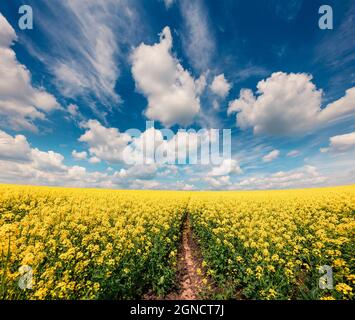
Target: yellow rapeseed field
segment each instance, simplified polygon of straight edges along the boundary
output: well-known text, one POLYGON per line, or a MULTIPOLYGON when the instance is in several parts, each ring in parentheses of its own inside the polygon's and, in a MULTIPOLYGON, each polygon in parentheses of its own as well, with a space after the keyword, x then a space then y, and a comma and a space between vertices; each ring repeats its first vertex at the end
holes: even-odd
POLYGON ((207 272, 219 283, 230 290, 230 295, 238 294, 248 298, 263 299, 348 299, 354 298, 355 270, 355 216, 355 186, 344 187, 280 191, 201 193, 190 201, 188 210, 192 216, 193 224, 201 245, 206 264, 211 268, 207 272), (333 290, 320 290, 319 279, 324 274, 319 273, 319 266, 331 266, 333 273, 333 290))
POLYGON ((191 220, 193 231, 201 249, 205 273, 215 285, 224 290, 216 290, 220 298, 282 299, 353 299, 355 279, 355 247, 354 243, 355 221, 355 186, 330 188, 280 191, 230 192, 124 191, 0 185, 0 299, 120 299, 139 298, 150 290, 161 296, 169 292, 174 285, 178 250, 181 236, 181 227, 186 217, 191 220), (332 267, 333 289, 319 289, 319 267, 325 265, 332 267), (21 278, 31 269, 31 286, 24 290, 19 285, 21 278))
POLYGON ((7 299, 25 298, 36 299, 94 299, 137 298, 151 288, 159 294, 163 294, 172 284, 174 277, 174 266, 176 262, 176 251, 179 240, 180 226, 187 206, 188 198, 184 193, 166 193, 118 191, 6 186, 0 186, 0 297, 7 299), (32 267, 33 277, 32 290, 21 290, 18 285, 19 270, 22 265, 32 267))

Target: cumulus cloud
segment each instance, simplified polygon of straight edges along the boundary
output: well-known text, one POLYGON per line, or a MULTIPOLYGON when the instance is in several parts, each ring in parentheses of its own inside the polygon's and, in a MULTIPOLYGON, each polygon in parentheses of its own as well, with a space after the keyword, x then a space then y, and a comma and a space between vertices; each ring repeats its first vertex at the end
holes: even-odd
POLYGON ((75 150, 73 150, 72 153, 73 158, 77 160, 86 160, 87 156, 87 152, 86 151, 78 152, 75 150))
POLYGON ((100 160, 98 157, 94 156, 95 157, 90 157, 89 159, 89 163, 93 164, 97 164, 101 162, 101 158, 100 160))
MULTIPOLYGON (((138 165, 116 171, 112 169, 105 172, 90 172, 85 167, 77 166, 67 166, 64 162, 64 156, 54 151, 44 151, 31 147, 26 138, 22 135, 12 136, 0 130, 0 183, 15 183, 39 185, 59 185, 77 187, 129 188, 134 189, 172 189, 191 190, 196 188, 191 184, 187 184, 183 181, 165 182, 154 180, 159 166, 155 164, 145 165, 138 165)), ((269 174, 261 174, 243 179, 238 182, 233 182, 230 175, 223 169, 223 165, 213 172, 213 170, 203 178, 194 181, 204 181, 210 189, 279 189, 300 187, 320 186, 325 184, 329 179, 318 171, 316 167, 308 165, 297 169, 269 174)), ((170 176, 178 171, 176 167, 171 165, 164 168, 170 172, 170 176)), ((235 172, 240 173, 239 166, 234 162, 235 172)), ((346 142, 342 144, 348 145, 346 142)))
POLYGON ((263 161, 266 162, 270 162, 278 158, 280 154, 280 151, 278 150, 274 150, 272 151, 263 157, 263 161))
POLYGON ((0 12, 0 92, 0 126, 9 127, 14 130, 26 130, 37 131, 36 125, 34 124, 35 120, 46 120, 46 113, 60 107, 54 96, 46 92, 44 88, 36 88, 31 83, 31 75, 28 69, 17 61, 16 54, 10 47, 17 38, 14 30, 2 14, 0 12))
POLYGON ((100 121, 94 120, 90 120, 87 122, 82 124, 82 127, 87 130, 78 140, 85 143, 89 146, 89 151, 91 155, 103 160, 107 161, 109 163, 117 163, 123 161, 123 153, 124 149, 131 140, 130 136, 124 133, 119 132, 119 130, 115 128, 107 128, 101 125, 100 121))
POLYGON ((169 27, 165 27, 160 36, 160 42, 153 45, 140 44, 134 51, 131 57, 132 63, 132 72, 138 90, 145 95, 148 101, 148 106, 144 114, 150 119, 159 121, 164 125, 169 127, 175 124, 186 125, 191 124, 195 116, 200 111, 200 101, 199 96, 201 89, 201 83, 194 80, 190 73, 184 69, 177 59, 171 54, 172 44, 172 36, 169 27))
POLYGON ((188 191, 195 190, 196 188, 193 184, 189 184, 184 182, 185 181, 177 181, 176 183, 172 183, 169 185, 169 189, 172 190, 179 190, 188 191))
POLYGON ((130 184, 130 188, 133 189, 163 189, 161 183, 157 181, 153 180, 146 180, 136 179, 130 184))
POLYGON ((345 116, 355 115, 355 87, 347 90, 345 96, 321 109, 322 90, 318 90, 312 82, 312 76, 304 73, 290 73, 278 72, 273 74, 265 80, 260 81, 257 85, 257 96, 250 89, 242 89, 239 98, 229 103, 228 114, 237 112, 237 125, 243 129, 252 128, 255 134, 283 135, 298 134, 307 132, 341 119, 345 116))
POLYGON ((79 142, 84 142, 88 147, 90 155, 94 156, 111 164, 122 164, 132 166, 143 164, 152 164, 157 163, 161 165, 168 165, 174 163, 186 164, 190 159, 190 157, 197 157, 200 149, 204 144, 209 146, 209 142, 216 140, 216 133, 212 130, 204 130, 200 131, 188 130, 180 130, 175 134, 169 130, 169 135, 163 130, 159 130, 152 127, 143 132, 135 132, 134 136, 127 133, 122 133, 116 128, 107 128, 96 120, 90 120, 81 126, 87 131, 79 138, 79 142))
POLYGON ((316 167, 307 165, 303 167, 292 170, 286 172, 282 171, 268 175, 248 178, 241 181, 235 185, 236 188, 249 189, 277 189, 298 188, 316 186, 322 185, 323 183, 327 181, 327 177, 326 177, 319 173, 316 167))
MULTIPOLYGON (((43 151, 36 148, 31 148, 25 136, 20 135, 12 136, 0 130, 0 183, 12 183, 36 185, 44 185, 82 187, 117 188, 157 188, 162 185, 154 180, 144 182, 142 178, 148 178, 147 167, 127 169, 126 175, 123 171, 117 172, 97 172, 90 172, 85 167, 79 166, 67 166, 64 162, 64 156, 54 151, 43 151)), ((96 163, 99 159, 92 156, 89 161, 96 163)))
POLYGON ((232 174, 240 174, 243 172, 242 171, 239 165, 238 161, 237 161, 233 159, 224 159, 220 166, 212 168, 212 170, 207 174, 210 176, 224 176, 232 174))
POLYGON ((321 148, 320 151, 324 153, 325 152, 339 153, 343 153, 353 149, 355 149, 355 132, 354 132, 346 134, 334 136, 329 139, 329 147, 327 148, 321 148))
POLYGON ((231 84, 227 81, 223 73, 219 75, 214 77, 212 84, 210 86, 211 91, 215 94, 222 98, 225 98, 228 94, 231 88, 231 84))
POLYGON ((15 31, 2 14, 0 14, 0 47, 3 48, 10 47, 12 44, 17 38, 15 31))
POLYGON ((155 175, 157 170, 158 170, 158 166, 155 164, 151 164, 147 165, 137 165, 133 167, 131 167, 127 169, 122 169, 114 174, 120 178, 125 178, 123 179, 130 178, 141 179, 146 180, 154 178, 155 175))
POLYGON ((68 168, 63 164, 64 156, 60 154, 53 151, 44 152, 36 148, 31 150, 31 153, 32 167, 36 169, 45 171, 54 172, 62 172, 64 171, 68 168))
POLYGON ((196 131, 192 130, 184 131, 180 130, 174 135, 171 131, 169 135, 165 135, 164 131, 153 128, 149 128, 138 137, 133 139, 133 142, 125 149, 125 159, 126 163, 135 164, 145 163, 147 164, 158 163, 159 165, 163 165, 196 163, 200 160, 198 155, 209 157, 209 154, 205 154, 210 142, 215 141, 216 137, 215 132, 208 130, 196 131))
POLYGON ((199 95, 201 95, 205 89, 207 84, 207 81, 206 76, 207 72, 202 74, 201 75, 195 82, 196 86, 196 93, 199 95))
POLYGON ((110 187, 114 185, 109 182, 108 174, 96 172, 87 172, 84 167, 75 166, 71 167, 64 164, 64 156, 54 151, 43 151, 36 148, 31 148, 25 136, 22 135, 12 136, 0 130, 0 182, 5 183, 15 183, 39 185, 57 185, 83 187, 110 187))
MULTIPOLYGON (((160 169, 164 170, 165 179, 178 173, 178 168, 174 165, 169 165, 161 166, 158 164, 138 164, 115 171, 114 169, 109 168, 103 172, 91 171, 82 166, 69 166, 64 163, 65 159, 63 155, 54 151, 45 151, 31 147, 25 136, 21 135, 12 136, 9 134, 0 130, 0 183, 9 183, 79 187, 117 188, 130 189, 168 189, 191 190, 195 187, 182 181, 166 182, 159 181, 154 179, 160 169)), ((73 149, 72 156, 83 160, 88 158, 86 152, 79 152, 73 149)), ((106 129, 108 133, 117 141, 118 131, 106 129)), ((100 162, 99 157, 93 156, 88 159, 89 162, 94 164, 100 162)), ((97 141, 104 136, 93 137, 87 141, 97 141)), ((98 131, 103 134, 102 128, 98 131)), ((91 133, 85 136, 90 137, 91 133)), ((92 128, 93 123, 89 124, 92 128)))
POLYGON ((90 120, 87 122, 82 124, 82 126, 86 131, 79 139, 80 142, 84 142, 89 148, 89 154, 111 164, 124 164, 133 165, 141 163, 154 163, 154 153, 156 149, 164 140, 164 138, 160 130, 149 128, 138 136, 134 137, 126 133, 122 133, 116 128, 108 128, 104 126, 97 120, 90 120))
POLYGON ((0 160, 8 160, 29 161, 31 154, 31 149, 27 141, 26 137, 22 135, 18 135, 14 137, 0 130, 0 160))
POLYGON ((232 184, 230 180, 230 176, 226 176, 214 177, 209 176, 205 178, 204 181, 208 184, 209 188, 216 189, 226 188, 227 187, 232 185, 232 184))
POLYGON ((207 176, 203 179, 207 184, 207 189, 233 189, 233 184, 231 180, 231 175, 235 174, 239 174, 243 173, 242 169, 241 169, 237 160, 231 159, 224 159, 220 165, 212 168, 207 174, 207 176))

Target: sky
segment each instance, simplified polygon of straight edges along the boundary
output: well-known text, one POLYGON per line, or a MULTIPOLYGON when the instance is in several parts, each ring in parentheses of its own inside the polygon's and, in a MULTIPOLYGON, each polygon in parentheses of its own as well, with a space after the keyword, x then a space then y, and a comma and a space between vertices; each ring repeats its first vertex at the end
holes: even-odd
POLYGON ((104 1, 82 0, 2 0, 0 4, 0 183, 58 186, 127 189, 217 190, 283 189, 355 184, 355 2, 350 0, 327 1, 333 12, 333 29, 319 29, 321 1, 289 0, 232 0, 212 1, 195 0, 108 0, 104 1), (231 156, 218 163, 179 164, 177 160, 180 148, 200 148, 206 137, 221 142, 223 129, 231 130, 231 156), (30 5, 33 11, 33 29, 22 30, 19 26, 19 6, 30 5), (159 148, 172 156, 170 163, 157 162, 153 155, 159 148), (140 163, 143 148, 152 156, 140 163), (136 136, 129 135, 129 129, 136 129, 136 136), (172 136, 164 136, 167 129, 172 130, 172 136))

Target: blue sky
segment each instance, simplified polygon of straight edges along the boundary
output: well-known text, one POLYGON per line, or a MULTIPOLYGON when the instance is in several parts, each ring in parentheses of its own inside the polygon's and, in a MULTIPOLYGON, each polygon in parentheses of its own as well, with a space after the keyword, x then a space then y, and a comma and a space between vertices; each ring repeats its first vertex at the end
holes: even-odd
POLYGON ((222 190, 291 188, 351 184, 355 183, 355 37, 354 30, 355 6, 353 1, 327 1, 334 11, 334 30, 321 30, 318 26, 320 1, 290 0, 241 1, 235 0, 210 1, 166 0, 109 0, 102 2, 87 0, 20 1, 4 0, 0 5, 0 183, 143 189, 209 189, 222 190), (179 129, 232 129, 232 159, 218 165, 140 164, 129 165, 124 161, 123 150, 131 144, 129 157, 135 158, 143 136, 159 135, 163 128, 171 128, 176 135, 179 129), (18 9, 23 3, 33 7, 34 30, 21 30, 18 26, 18 9), (132 140, 124 132, 134 127, 146 133, 132 140), (154 129, 146 131, 146 120, 154 121, 154 129))

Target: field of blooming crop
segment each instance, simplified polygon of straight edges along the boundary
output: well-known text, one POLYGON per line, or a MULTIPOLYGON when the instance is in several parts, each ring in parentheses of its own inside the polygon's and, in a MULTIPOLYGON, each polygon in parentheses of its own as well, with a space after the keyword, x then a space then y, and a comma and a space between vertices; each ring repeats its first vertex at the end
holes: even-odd
POLYGON ((0 299, 136 299, 144 297, 148 291, 162 298, 177 286, 176 277, 183 224, 188 220, 202 258, 201 271, 212 298, 259 299, 353 299, 355 279, 355 218, 355 186, 330 188, 281 191, 224 192, 125 191, 0 185, 0 299), (321 289, 318 284, 322 275, 319 271, 320 266, 331 266, 333 288, 321 289))

